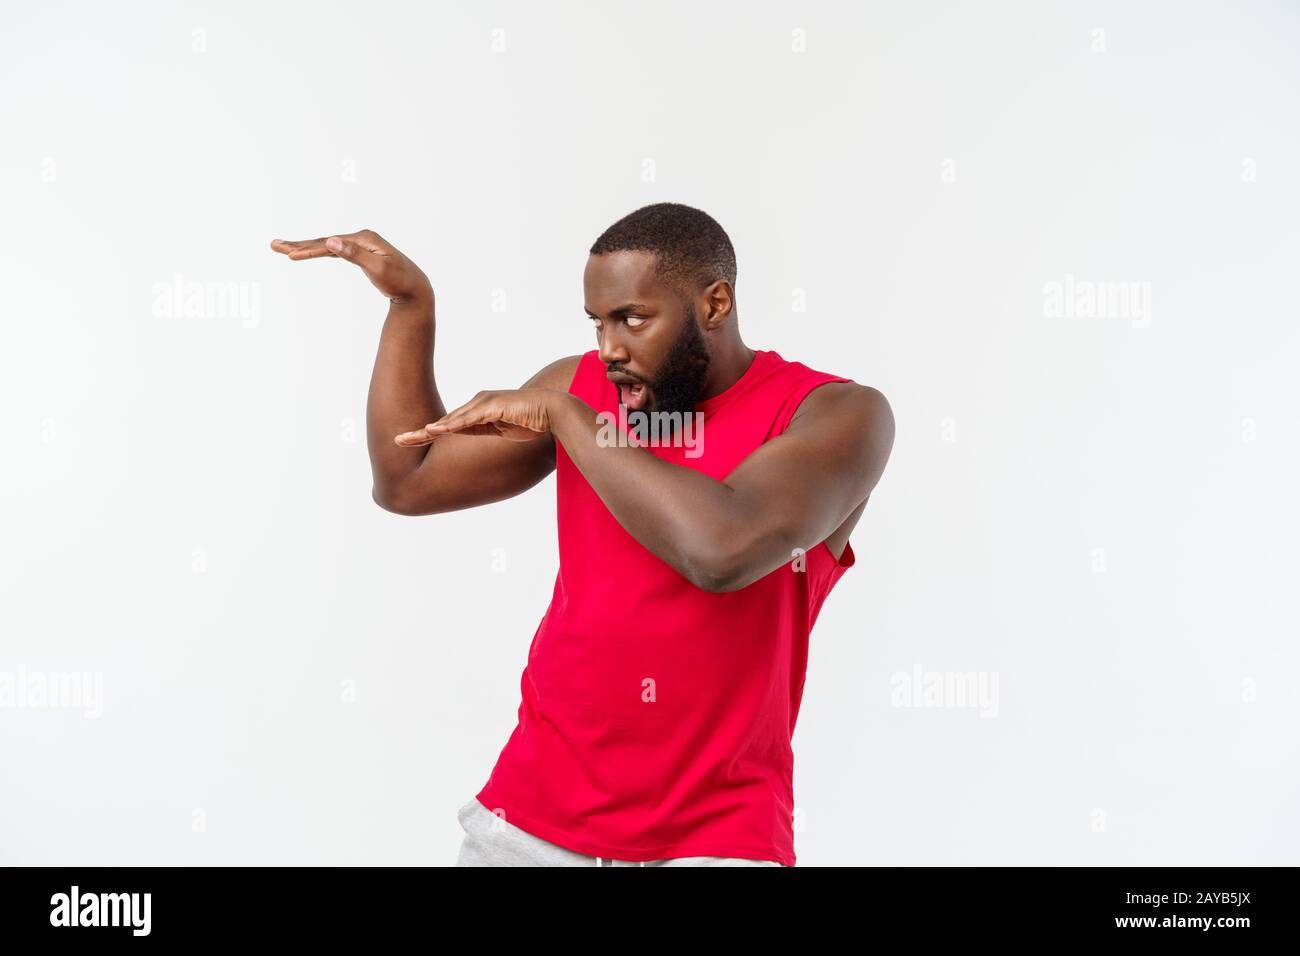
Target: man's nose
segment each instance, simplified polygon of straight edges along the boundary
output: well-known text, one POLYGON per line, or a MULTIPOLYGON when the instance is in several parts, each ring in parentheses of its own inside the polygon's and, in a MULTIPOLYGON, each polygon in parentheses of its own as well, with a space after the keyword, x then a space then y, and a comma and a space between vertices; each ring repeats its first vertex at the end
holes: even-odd
MULTIPOLYGON (((614 329, 606 328, 600 338, 598 353, 599 360, 608 366, 615 365, 623 366, 627 364, 630 357, 622 343, 619 335, 614 329)), ((619 323, 614 323, 616 329, 619 323)))

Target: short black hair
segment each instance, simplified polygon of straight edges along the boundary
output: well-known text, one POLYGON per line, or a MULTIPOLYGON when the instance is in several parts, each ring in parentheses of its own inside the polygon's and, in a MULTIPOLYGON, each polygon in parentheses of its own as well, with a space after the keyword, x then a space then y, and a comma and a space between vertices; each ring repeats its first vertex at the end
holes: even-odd
POLYGON ((737 270, 734 248, 727 234, 716 220, 703 211, 683 204, 663 202, 644 206, 621 218, 602 233, 588 252, 593 255, 624 251, 650 251, 656 256, 655 272, 658 278, 687 299, 717 280, 727 280, 734 288, 737 270))

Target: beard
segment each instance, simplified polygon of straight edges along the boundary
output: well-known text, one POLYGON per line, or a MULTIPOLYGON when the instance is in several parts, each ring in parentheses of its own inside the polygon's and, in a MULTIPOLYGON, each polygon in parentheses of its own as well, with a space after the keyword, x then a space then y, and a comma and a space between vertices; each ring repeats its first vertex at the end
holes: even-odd
POLYGON ((694 407, 701 397, 711 358, 707 345, 698 327, 693 303, 687 302, 684 327, 665 359, 654 381, 649 384, 653 395, 652 411, 669 413, 681 412, 683 418, 694 411, 694 407))

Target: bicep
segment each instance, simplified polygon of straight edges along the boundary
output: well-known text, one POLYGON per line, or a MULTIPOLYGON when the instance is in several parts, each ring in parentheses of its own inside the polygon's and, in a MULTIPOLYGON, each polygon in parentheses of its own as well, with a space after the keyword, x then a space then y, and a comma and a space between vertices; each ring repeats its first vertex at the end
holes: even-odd
MULTIPOLYGON (((519 442, 496 436, 445 434, 434 440, 420 466, 409 478, 410 489, 401 497, 410 503, 402 512, 409 514, 432 514, 461 510, 506 499, 522 493, 542 481, 555 468, 555 445, 553 435, 548 432, 531 441, 519 442)), ((570 356, 551 363, 529 378, 521 387, 569 388, 580 356, 570 356)))
POLYGON ((895 423, 886 398, 875 389, 851 383, 844 387, 818 387, 809 394, 785 432, 760 446, 722 480, 732 491, 732 513, 735 519, 729 554, 725 558, 730 574, 748 583, 789 561, 797 548, 807 552, 835 531, 870 494, 882 473, 892 446, 895 423))

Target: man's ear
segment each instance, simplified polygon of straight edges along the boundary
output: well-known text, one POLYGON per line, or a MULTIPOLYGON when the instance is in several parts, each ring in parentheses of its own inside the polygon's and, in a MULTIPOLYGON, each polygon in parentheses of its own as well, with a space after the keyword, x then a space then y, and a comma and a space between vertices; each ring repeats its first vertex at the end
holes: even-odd
POLYGON ((709 331, 713 331, 721 326, 734 309, 734 293, 729 283, 725 280, 718 280, 705 290, 704 294, 708 303, 706 326, 709 331))

